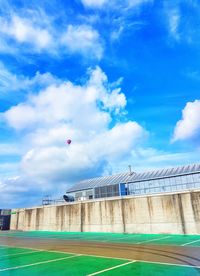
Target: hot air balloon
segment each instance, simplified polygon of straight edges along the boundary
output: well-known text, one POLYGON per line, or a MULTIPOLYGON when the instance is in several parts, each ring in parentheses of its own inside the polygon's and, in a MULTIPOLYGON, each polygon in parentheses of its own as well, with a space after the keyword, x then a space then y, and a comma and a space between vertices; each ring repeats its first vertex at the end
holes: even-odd
POLYGON ((69 139, 68 138, 66 142, 69 146, 70 145, 72 141, 69 139))

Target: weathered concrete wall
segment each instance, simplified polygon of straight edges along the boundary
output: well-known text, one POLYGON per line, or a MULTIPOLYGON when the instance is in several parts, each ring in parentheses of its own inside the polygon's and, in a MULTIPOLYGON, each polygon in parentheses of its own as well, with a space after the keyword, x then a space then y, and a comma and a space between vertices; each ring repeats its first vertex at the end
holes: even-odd
POLYGON ((193 192, 186 192, 174 194, 156 195, 137 197, 130 196, 122 198, 113 198, 71 203, 63 205, 44 206, 32 208, 12 210, 11 221, 11 230, 39 230, 89 232, 114 232, 137 233, 162 233, 185 234, 200 234, 200 190, 193 192))

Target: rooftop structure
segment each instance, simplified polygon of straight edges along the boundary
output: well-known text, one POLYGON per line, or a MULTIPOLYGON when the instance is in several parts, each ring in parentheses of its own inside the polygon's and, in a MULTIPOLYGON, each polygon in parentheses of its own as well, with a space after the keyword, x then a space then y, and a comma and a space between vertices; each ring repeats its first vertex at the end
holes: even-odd
POLYGON ((10 221, 11 213, 11 209, 0 209, 0 230, 9 230, 10 228, 10 221))
POLYGON ((162 169, 145 172, 137 173, 124 173, 101 177, 94 178, 81 181, 70 188, 66 192, 76 200, 97 198, 115 196, 135 194, 136 195, 158 193, 177 191, 200 188, 200 164, 193 164, 191 165, 181 166, 172 168, 162 169))

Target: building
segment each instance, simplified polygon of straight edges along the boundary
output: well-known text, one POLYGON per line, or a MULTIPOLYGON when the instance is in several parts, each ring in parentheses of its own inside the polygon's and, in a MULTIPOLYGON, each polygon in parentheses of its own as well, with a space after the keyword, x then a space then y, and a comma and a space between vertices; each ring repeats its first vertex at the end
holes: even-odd
POLYGON ((0 230, 8 230, 10 229, 10 225, 11 211, 10 209, 0 209, 0 230))
POLYGON ((181 191, 193 190, 200 189, 200 164, 193 164, 184 166, 164 169, 155 170, 147 172, 133 173, 124 173, 108 176, 95 178, 84 180, 76 184, 70 188, 66 192, 65 199, 66 201, 81 200, 86 200, 90 199, 112 197, 116 196, 137 195, 143 195, 159 193, 162 193, 181 191))

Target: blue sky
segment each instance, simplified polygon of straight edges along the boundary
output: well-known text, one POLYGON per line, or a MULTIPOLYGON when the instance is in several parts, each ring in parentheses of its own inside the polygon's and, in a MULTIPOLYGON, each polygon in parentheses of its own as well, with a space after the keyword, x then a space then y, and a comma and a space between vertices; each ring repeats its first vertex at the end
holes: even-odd
POLYGON ((113 0, 40 1, 0 1, 0 192, 1 207, 14 207, 36 205, 40 203, 43 196, 48 194, 58 198, 62 196, 68 186, 82 179, 126 171, 130 163, 134 171, 139 171, 199 162, 200 144, 200 33, 200 4, 196 0, 185 1, 127 0, 123 1, 113 0), (66 142, 68 138, 72 139, 71 145, 67 147, 66 142))

